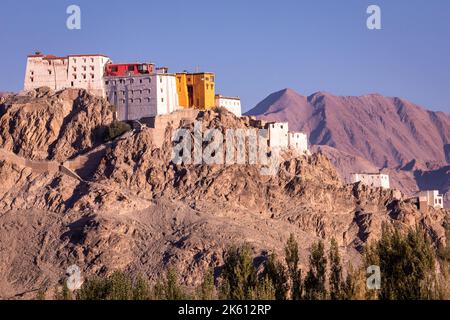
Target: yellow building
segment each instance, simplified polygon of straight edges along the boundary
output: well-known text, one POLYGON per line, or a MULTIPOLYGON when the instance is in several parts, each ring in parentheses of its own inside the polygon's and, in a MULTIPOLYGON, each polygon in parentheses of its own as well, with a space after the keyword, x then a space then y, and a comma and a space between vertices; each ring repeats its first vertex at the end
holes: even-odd
POLYGON ((214 73, 176 73, 177 83, 177 91, 179 99, 179 103, 181 107, 187 108, 210 109, 215 106, 215 77, 214 73))

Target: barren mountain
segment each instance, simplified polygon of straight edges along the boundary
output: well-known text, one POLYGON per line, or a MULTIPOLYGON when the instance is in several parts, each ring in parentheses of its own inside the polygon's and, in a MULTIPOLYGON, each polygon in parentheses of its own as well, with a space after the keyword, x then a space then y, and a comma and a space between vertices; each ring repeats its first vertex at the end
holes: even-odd
POLYGON ((302 96, 289 88, 270 95, 246 114, 255 115, 263 119, 275 121, 288 121, 292 130, 304 131, 308 133, 311 144, 332 147, 332 149, 321 147, 332 160, 343 178, 347 178, 350 172, 376 170, 385 168, 391 171, 393 185, 408 193, 414 190, 439 188, 444 193, 448 191, 450 176, 447 165, 450 159, 450 116, 446 113, 429 111, 400 98, 390 98, 375 94, 358 97, 339 97, 321 91, 308 97, 302 96), (423 163, 421 167, 413 167, 410 163, 423 163), (433 176, 433 179, 427 179, 428 176, 433 176))
POLYGON ((372 189, 359 184, 347 185, 343 183, 329 159, 321 152, 306 156, 287 152, 283 155, 277 176, 262 176, 259 165, 178 165, 171 162, 172 130, 179 127, 191 130, 195 120, 202 121, 203 128, 250 128, 249 119, 236 117, 228 112, 175 113, 166 117, 167 128, 145 128, 128 133, 107 144, 101 142, 101 130, 113 120, 107 101, 89 96, 84 91, 72 90, 57 92, 39 90, 26 95, 9 97, 1 104, 0 183, 0 298, 32 297, 37 289, 52 290, 70 265, 75 264, 81 268, 84 276, 108 274, 118 269, 144 274, 155 281, 172 264, 178 268, 183 281, 188 285, 197 283, 208 266, 220 271, 224 251, 229 244, 248 242, 261 262, 271 250, 280 254, 289 234, 293 233, 299 242, 301 263, 304 268, 312 242, 322 239, 328 243, 332 237, 337 239, 345 263, 358 264, 362 247, 366 242, 379 237, 382 223, 394 224, 402 228, 422 223, 436 244, 446 241, 443 223, 449 211, 430 209, 428 213, 419 212, 416 201, 406 199, 396 190, 372 189))

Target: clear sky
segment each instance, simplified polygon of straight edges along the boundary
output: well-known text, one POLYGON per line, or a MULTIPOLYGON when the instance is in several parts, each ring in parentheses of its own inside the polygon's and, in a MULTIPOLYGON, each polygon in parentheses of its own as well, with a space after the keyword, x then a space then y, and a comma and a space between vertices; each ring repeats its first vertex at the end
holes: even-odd
POLYGON ((372 93, 403 97, 430 109, 450 112, 450 0, 269 0, 129 0, 123 1, 89 0, 42 0, 38 1, 0 0, 0 91, 17 91, 22 89, 26 55, 38 51, 59 55, 82 53, 105 53, 116 62, 149 61, 169 67, 171 71, 196 70, 216 72, 217 92, 226 95, 237 95, 241 97, 244 110, 248 110, 270 93, 288 87, 306 95, 319 91, 327 91, 339 95, 358 95, 372 93), (66 9, 71 3, 81 6, 82 30, 68 30, 66 26, 66 9), (370 30, 366 28, 367 8, 371 3, 381 7, 382 30, 370 30))

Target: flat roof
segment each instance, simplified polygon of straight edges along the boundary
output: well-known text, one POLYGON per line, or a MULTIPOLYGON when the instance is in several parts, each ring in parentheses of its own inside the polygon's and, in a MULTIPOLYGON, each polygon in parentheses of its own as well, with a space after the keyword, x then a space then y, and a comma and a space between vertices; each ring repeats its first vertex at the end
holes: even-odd
POLYGON ((40 57, 46 59, 66 59, 70 57, 84 57, 99 56, 104 57, 109 59, 109 57, 105 55, 101 54, 78 54, 63 56, 57 56, 49 54, 48 55, 44 54, 33 54, 26 56, 30 58, 35 58, 40 57))
POLYGON ((148 65, 155 65, 154 63, 148 62, 133 62, 131 63, 112 63, 107 65, 111 66, 128 65, 143 65, 141 64, 148 65))
POLYGON ((238 100, 240 100, 240 97, 225 96, 220 94, 216 94, 215 97, 227 99, 238 100))

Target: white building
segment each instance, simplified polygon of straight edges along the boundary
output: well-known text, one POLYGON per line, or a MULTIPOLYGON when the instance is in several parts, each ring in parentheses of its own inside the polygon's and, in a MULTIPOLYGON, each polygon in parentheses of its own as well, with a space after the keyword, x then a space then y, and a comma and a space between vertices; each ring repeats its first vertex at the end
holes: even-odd
POLYGON ((98 96, 105 97, 105 90, 103 80, 105 65, 111 61, 107 56, 95 54, 96 55, 70 55, 66 57, 58 57, 51 55, 44 55, 40 53, 28 56, 27 61, 26 72, 24 82, 24 90, 26 91, 45 86, 55 90, 60 90, 68 88, 77 88, 84 89, 93 94, 98 96))
POLYGON ((288 137, 288 142, 289 148, 296 150, 300 153, 306 153, 308 150, 308 140, 307 135, 306 133, 298 132, 289 132, 288 137))
POLYGON ((427 191, 421 191, 419 194, 419 198, 420 202, 425 201, 426 201, 428 205, 433 207, 436 208, 444 208, 444 206, 443 195, 440 195, 438 190, 429 190, 427 191))
POLYGON ((372 187, 379 187, 383 188, 388 189, 390 188, 389 175, 380 173, 355 173, 351 174, 351 183, 361 182, 366 185, 372 187))
POLYGON ((267 123, 266 128, 268 131, 268 146, 272 148, 276 147, 283 148, 288 148, 289 144, 289 138, 288 136, 289 132, 288 127, 288 123, 277 123, 273 122, 271 123, 267 123))
POLYGON ((220 95, 216 95, 215 98, 215 106, 217 107, 221 107, 225 108, 234 114, 238 117, 242 116, 241 106, 241 102, 239 97, 228 97, 220 95))
POLYGON ((156 73, 148 75, 137 75, 122 77, 105 77, 106 96, 110 103, 116 106, 119 120, 138 120, 144 118, 171 113, 179 108, 178 96, 177 92, 175 75, 164 73, 156 73))

